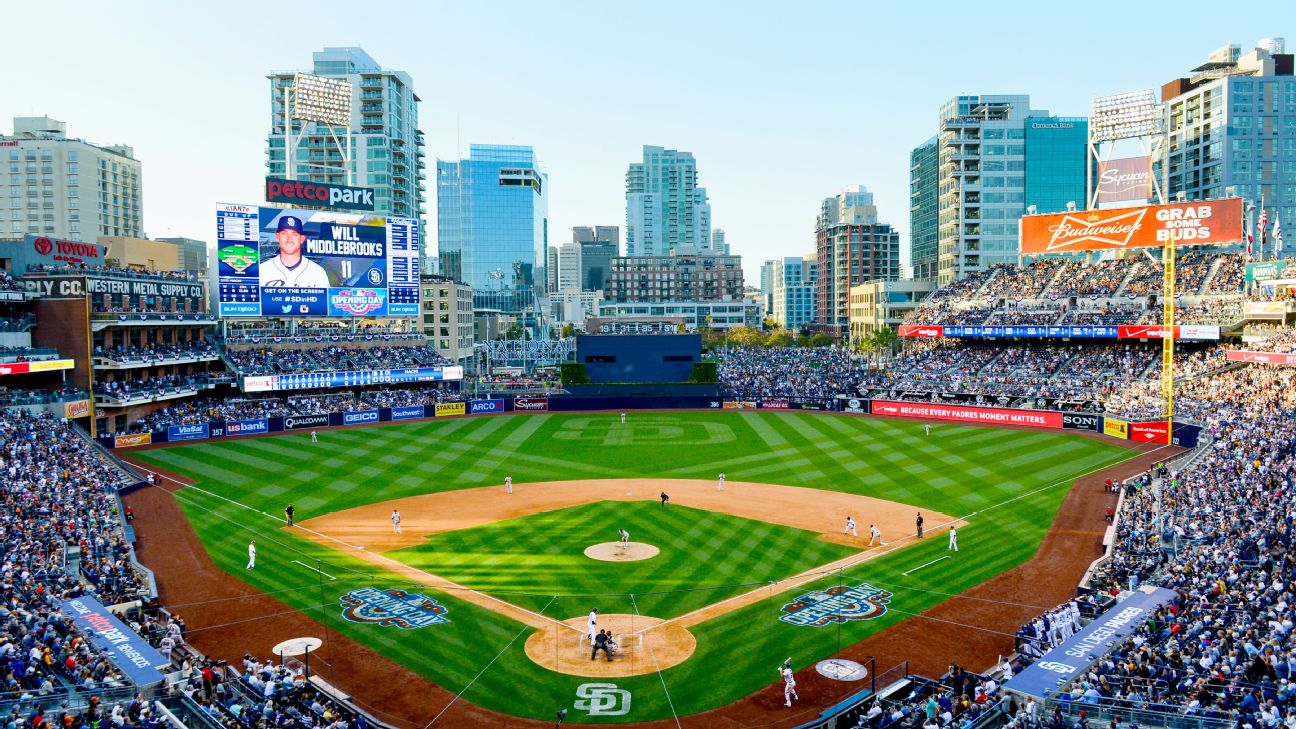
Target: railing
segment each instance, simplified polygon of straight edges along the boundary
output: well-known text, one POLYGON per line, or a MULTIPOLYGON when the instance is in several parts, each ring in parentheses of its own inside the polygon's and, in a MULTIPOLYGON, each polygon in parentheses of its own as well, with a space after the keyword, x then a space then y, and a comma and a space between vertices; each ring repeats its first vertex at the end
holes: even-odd
POLYGON ((1127 702, 1106 700, 1093 703, 1054 699, 1050 699, 1042 706, 1041 715, 1051 715, 1054 709, 1060 709, 1069 726, 1075 726, 1079 719, 1079 713, 1084 710, 1089 726, 1101 726, 1110 721, 1116 721, 1123 725, 1136 725, 1142 727, 1165 727, 1169 729, 1227 729, 1236 725, 1234 717, 1212 717, 1138 707, 1127 702))

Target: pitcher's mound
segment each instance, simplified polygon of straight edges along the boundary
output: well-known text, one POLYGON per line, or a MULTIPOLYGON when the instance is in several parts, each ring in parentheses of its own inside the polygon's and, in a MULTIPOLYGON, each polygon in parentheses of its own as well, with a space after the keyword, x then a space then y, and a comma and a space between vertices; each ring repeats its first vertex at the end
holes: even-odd
POLYGON ((617 562, 639 561, 657 556, 660 552, 659 548, 650 544, 635 542, 629 542, 623 547, 620 542, 607 542, 590 546, 583 551, 585 555, 595 560, 617 562))
POLYGON ((695 637, 677 622, 663 625, 660 619, 630 614, 599 614, 597 628, 611 630, 619 647, 611 663, 600 650, 597 660, 590 660, 591 648, 587 635, 587 618, 581 615, 563 622, 575 630, 553 625, 536 631, 526 640, 525 651, 530 659, 542 667, 565 674, 592 677, 622 677, 648 674, 680 664, 692 655, 697 646, 695 637))

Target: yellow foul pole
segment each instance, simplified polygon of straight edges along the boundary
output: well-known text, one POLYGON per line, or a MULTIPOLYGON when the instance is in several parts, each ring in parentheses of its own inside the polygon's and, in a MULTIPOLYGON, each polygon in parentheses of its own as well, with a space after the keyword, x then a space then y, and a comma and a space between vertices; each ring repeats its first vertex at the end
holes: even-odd
POLYGON ((1163 409, 1162 414, 1167 426, 1167 444, 1172 443, 1173 435, 1174 397, 1174 353, 1175 299, 1176 276, 1175 269, 1176 245, 1176 233, 1172 227, 1163 247, 1163 279, 1162 366, 1161 378, 1163 401, 1163 409))

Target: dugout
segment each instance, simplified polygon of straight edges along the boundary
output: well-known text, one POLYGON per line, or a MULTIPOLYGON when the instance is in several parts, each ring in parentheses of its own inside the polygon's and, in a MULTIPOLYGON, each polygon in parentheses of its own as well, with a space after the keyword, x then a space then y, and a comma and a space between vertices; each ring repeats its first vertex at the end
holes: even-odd
POLYGON ((577 337, 577 362, 584 365, 591 384, 661 383, 684 383, 689 381, 693 373, 693 366, 702 359, 701 335, 697 334, 631 334, 627 335, 581 335, 577 337))

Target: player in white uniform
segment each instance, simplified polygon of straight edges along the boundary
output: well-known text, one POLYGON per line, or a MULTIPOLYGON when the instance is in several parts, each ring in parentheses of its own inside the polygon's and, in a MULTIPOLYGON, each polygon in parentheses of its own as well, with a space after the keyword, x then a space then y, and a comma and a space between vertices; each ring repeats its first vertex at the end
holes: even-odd
POLYGON ((248 550, 249 560, 246 569, 250 570, 255 568, 256 550, 255 540, 251 540, 248 546, 248 550))
POLYGON ((799 699, 795 689, 796 683, 793 672, 790 667, 790 656, 780 668, 779 672, 785 683, 784 693, 785 695, 785 706, 790 707, 793 700, 799 699))
POLYGON ((623 550, 628 547, 629 535, 628 531, 623 528, 619 528, 620 541, 620 545, 623 550))
POLYGON ((958 551, 957 536, 956 528, 951 524, 949 532, 949 541, 947 551, 958 551))
POLYGON ((597 634, 597 608, 593 608, 589 614, 587 621, 587 634, 590 641, 590 645, 593 646, 595 642, 595 638, 597 634))
POLYGON ((509 494, 513 493, 513 491, 511 475, 506 475, 504 482, 505 483, 506 493, 509 494))
POLYGON ((316 431, 312 431, 311 434, 311 442, 313 443, 317 443, 318 441, 317 435, 316 431))
POLYGON ((925 424, 924 427, 926 436, 930 436, 931 432, 931 425, 929 424, 925 424))
POLYGON ((880 545, 884 546, 884 542, 882 540, 882 535, 880 529, 875 525, 871 524, 869 528, 870 534, 870 540, 867 546, 872 546, 875 541, 880 545))
POLYGON ((402 533, 400 524, 402 519, 398 510, 393 510, 391 518, 393 525, 394 534, 395 533, 399 534, 402 533))
POLYGON ((260 262, 259 269, 259 282, 262 287, 316 288, 328 288, 330 284, 327 273, 320 265, 302 256, 302 247, 307 239, 301 218, 291 215, 284 215, 279 219, 276 234, 276 239, 279 245, 279 254, 260 262))
POLYGON ((843 533, 858 537, 856 526, 856 524, 852 516, 847 515, 846 519, 844 531, 843 533))
POLYGON ((626 415, 625 411, 620 413, 620 418, 621 424, 625 425, 626 419, 626 415))
POLYGON ((725 483, 725 475, 723 472, 718 475, 718 491, 723 491, 725 483))

